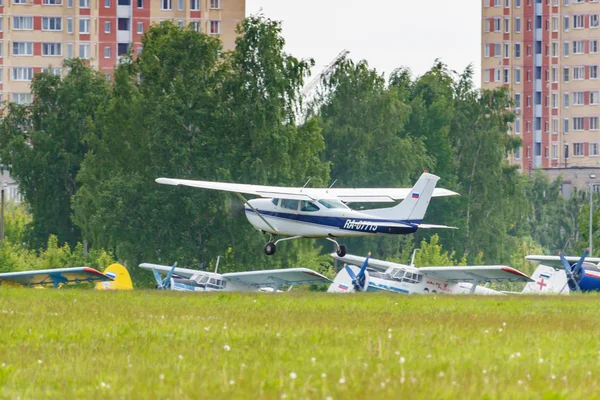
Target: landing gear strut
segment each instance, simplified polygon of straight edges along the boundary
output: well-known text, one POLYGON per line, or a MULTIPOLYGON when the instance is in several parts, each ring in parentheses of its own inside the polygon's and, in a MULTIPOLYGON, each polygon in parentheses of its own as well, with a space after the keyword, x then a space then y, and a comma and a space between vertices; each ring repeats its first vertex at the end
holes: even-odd
POLYGON ((340 257, 344 257, 347 253, 347 249, 345 245, 341 244, 340 244, 335 240, 331 238, 327 237, 329 238, 324 238, 334 243, 335 247, 336 254, 340 257))
POLYGON ((269 242, 265 245, 264 251, 266 255, 273 255, 276 251, 276 246, 279 242, 283 241, 296 239, 301 238, 303 237, 301 236, 296 236, 283 238, 276 241, 275 242, 274 237, 275 236, 271 235, 270 236, 269 242))

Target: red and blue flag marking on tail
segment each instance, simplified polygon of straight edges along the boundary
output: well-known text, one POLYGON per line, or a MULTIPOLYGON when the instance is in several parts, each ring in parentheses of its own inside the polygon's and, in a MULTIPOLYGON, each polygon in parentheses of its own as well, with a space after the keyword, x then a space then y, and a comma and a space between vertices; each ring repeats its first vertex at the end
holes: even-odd
POLYGON ((348 290, 348 286, 342 285, 344 284, 339 284, 338 287, 338 289, 343 290, 348 290))
POLYGON ((417 193, 412 193, 412 198, 418 199, 419 198, 419 194, 417 193))

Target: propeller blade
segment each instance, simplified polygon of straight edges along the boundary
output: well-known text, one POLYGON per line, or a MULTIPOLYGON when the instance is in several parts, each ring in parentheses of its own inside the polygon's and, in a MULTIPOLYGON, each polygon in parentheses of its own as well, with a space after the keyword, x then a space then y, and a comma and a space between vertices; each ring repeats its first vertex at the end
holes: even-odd
POLYGON ((353 280, 357 278, 356 277, 354 273, 350 267, 346 264, 344 264, 344 267, 349 276, 353 279, 353 280))
POLYGON ((371 252, 369 252, 363 264, 359 273, 356 278, 359 282, 360 281, 364 278, 364 275, 368 265, 368 261, 371 255, 371 252))
POLYGON ((585 259, 589 252, 589 249, 586 249, 583 254, 581 258, 579 260, 575 265, 573 269, 573 274, 576 276, 581 276, 581 273, 582 265, 585 259))
POLYGON ((159 273, 155 270, 154 269, 152 270, 156 281, 159 288, 162 288, 163 284, 163 282, 162 278, 159 273))
POLYGON ((567 278, 570 278, 571 274, 571 266, 562 253, 563 252, 559 252, 559 256, 562 264, 567 274, 567 278))
POLYGON ((171 283, 171 279, 175 269, 177 265, 177 262, 175 262, 168 274, 166 278, 164 279, 163 283, 163 287, 168 288, 170 288, 171 283))

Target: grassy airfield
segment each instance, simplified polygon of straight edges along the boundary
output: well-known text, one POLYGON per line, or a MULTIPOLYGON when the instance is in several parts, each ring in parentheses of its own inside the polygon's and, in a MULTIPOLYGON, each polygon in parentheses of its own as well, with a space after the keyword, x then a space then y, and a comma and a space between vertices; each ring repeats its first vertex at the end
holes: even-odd
POLYGON ((600 391, 600 296, 544 297, 512 297, 404 296, 389 294, 329 295, 321 293, 249 294, 199 294, 140 291, 115 293, 86 290, 44 290, 0 288, 0 398, 170 398, 174 399, 219 398, 418 398, 422 399, 445 398, 598 398, 600 391))

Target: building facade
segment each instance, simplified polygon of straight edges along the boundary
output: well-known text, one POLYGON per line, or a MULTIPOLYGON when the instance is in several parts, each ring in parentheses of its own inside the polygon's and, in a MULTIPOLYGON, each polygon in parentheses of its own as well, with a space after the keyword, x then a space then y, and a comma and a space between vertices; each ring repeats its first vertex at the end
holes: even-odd
POLYGON ((515 122, 511 125, 510 133, 522 137, 523 146, 509 157, 517 164, 525 171, 538 168, 600 167, 600 132, 599 127, 600 107, 599 52, 600 30, 600 0, 483 0, 482 14, 482 88, 491 89, 501 86, 508 88, 512 94, 514 101, 515 122))
POLYGON ((27 103, 31 101, 29 86, 35 73, 47 69, 56 74, 62 74, 62 62, 67 58, 78 57, 90 60, 90 65, 98 67, 108 75, 112 74, 119 57, 132 47, 134 55, 142 51, 141 37, 151 24, 166 20, 173 20, 182 26, 189 24, 196 30, 220 36, 225 49, 232 49, 235 45, 235 26, 245 18, 245 0, 0 0, 0 93, 3 101, 13 101, 19 103, 27 103))

